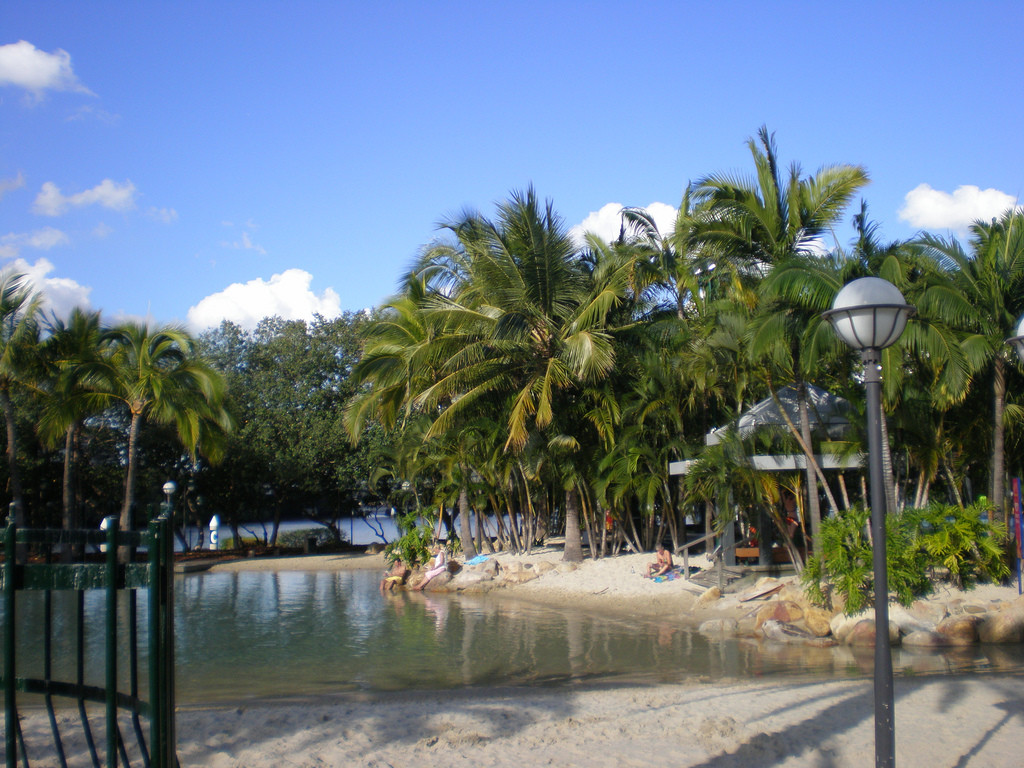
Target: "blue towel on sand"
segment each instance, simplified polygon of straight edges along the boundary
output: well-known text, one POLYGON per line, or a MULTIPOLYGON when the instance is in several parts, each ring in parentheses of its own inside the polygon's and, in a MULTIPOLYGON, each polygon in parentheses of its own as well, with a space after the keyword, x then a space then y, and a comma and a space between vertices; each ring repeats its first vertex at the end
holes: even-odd
POLYGON ((466 560, 466 565, 475 565, 480 564, 486 562, 489 558, 484 555, 477 555, 477 556, 467 561, 466 560))

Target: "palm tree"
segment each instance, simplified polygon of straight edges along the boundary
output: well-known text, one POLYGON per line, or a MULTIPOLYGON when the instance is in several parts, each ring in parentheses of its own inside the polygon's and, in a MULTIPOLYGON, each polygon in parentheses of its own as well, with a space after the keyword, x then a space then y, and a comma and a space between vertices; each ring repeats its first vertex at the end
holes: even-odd
POLYGON ((33 352, 38 342, 38 327, 37 320, 41 299, 40 295, 32 290, 26 276, 12 271, 4 271, 0 276, 0 405, 5 419, 7 442, 7 459, 11 501, 14 506, 15 523, 20 526, 25 524, 25 516, 20 473, 17 460, 17 432, 14 408, 11 397, 12 388, 32 378, 31 366, 35 356, 33 352))
POLYGON ((124 499, 119 522, 123 530, 130 527, 135 494, 139 432, 146 421, 173 426, 185 449, 194 457, 198 449, 215 459, 226 435, 234 424, 226 405, 226 392, 222 376, 197 354, 193 338, 185 330, 172 326, 152 328, 147 324, 128 322, 104 332, 103 339, 112 349, 104 364, 105 386, 111 399, 122 404, 130 417, 124 499))
POLYGON ((48 332, 43 351, 47 372, 44 382, 44 407, 38 430, 44 441, 54 447, 64 440, 64 466, 62 488, 64 529, 81 527, 77 505, 74 477, 81 432, 86 419, 103 411, 110 403, 109 395, 102 391, 102 338, 104 330, 99 312, 88 312, 76 307, 66 321, 53 316, 48 323, 48 332))
MULTIPOLYGON (((867 172, 861 166, 843 165, 826 166, 804 179, 799 164, 792 164, 786 177, 782 177, 773 135, 762 125, 757 140, 747 140, 755 168, 754 179, 713 173, 696 182, 695 199, 709 210, 697 236, 735 264, 738 274, 755 277, 767 275, 771 269, 792 259, 823 251, 823 240, 855 195, 868 181, 867 172)), ((805 371, 800 359, 801 349, 799 338, 805 327, 790 307, 774 305, 770 295, 764 297, 763 311, 769 316, 760 320, 762 332, 754 334, 751 353, 756 360, 781 364, 788 369, 798 391, 800 406, 799 440, 808 457, 807 478, 811 529, 816 554, 820 554, 820 515, 805 384, 805 371)))
POLYGON ((1004 511, 1004 454, 1008 366, 1015 366, 1014 355, 1004 341, 1015 334, 1017 323, 1024 311, 1024 213, 1012 209, 990 222, 976 221, 970 228, 969 253, 956 239, 924 235, 917 243, 923 255, 932 260, 934 268, 926 277, 927 286, 916 299, 920 312, 943 318, 963 334, 961 347, 973 374, 991 370, 993 379, 993 431, 991 460, 990 499, 996 509, 1004 511))
POLYGON ((436 416, 428 436, 439 435, 473 421, 477 415, 503 413, 505 450, 521 453, 530 441, 550 455, 549 465, 570 473, 561 477, 566 500, 566 560, 581 560, 577 498, 574 487, 564 487, 569 476, 579 483, 580 474, 568 471, 566 458, 594 439, 590 422, 571 416, 584 387, 610 374, 615 360, 613 339, 607 324, 610 314, 623 295, 626 267, 594 280, 594 271, 581 257, 550 202, 542 206, 532 188, 499 205, 497 222, 471 212, 444 224, 454 239, 426 249, 417 270, 434 292, 424 303, 424 312, 445 330, 431 342, 431 358, 439 362, 439 376, 415 401, 436 416))

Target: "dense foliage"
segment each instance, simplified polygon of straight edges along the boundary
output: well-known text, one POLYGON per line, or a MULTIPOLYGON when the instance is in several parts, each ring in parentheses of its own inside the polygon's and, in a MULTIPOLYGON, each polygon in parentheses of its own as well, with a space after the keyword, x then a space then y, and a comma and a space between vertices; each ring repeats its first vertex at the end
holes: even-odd
MULTIPOLYGON (((7 419, 3 489, 18 518, 34 525, 96 525, 103 514, 140 515, 168 478, 178 482, 181 517, 203 527, 214 513, 240 538, 239 525, 272 544, 281 518, 305 517, 322 525, 340 542, 339 519, 367 503, 395 507, 407 522, 402 555, 417 561, 426 547, 423 530, 455 536, 467 557, 493 543, 521 552, 548 535, 564 535, 568 560, 615 551, 649 549, 660 539, 680 545, 696 528, 736 526, 745 537, 758 528, 799 562, 810 552, 815 574, 833 557, 851 596, 860 593, 865 543, 857 533, 865 482, 861 470, 823 471, 818 456, 863 452, 864 399, 859 360, 820 318, 843 284, 869 274, 890 280, 918 310, 900 341, 882 354, 888 511, 942 502, 963 528, 914 534, 912 551, 962 581, 1000 575, 997 531, 966 554, 978 525, 952 511, 987 495, 996 523, 1006 521, 1005 476, 1024 473, 1022 365, 1006 342, 1024 311, 1024 214, 1016 210, 973 225, 965 241, 928 236, 886 243, 861 201, 849 244, 829 241, 869 178, 861 166, 837 163, 806 175, 798 164, 782 166, 773 135, 763 128, 749 142, 752 174, 710 173, 686 187, 672 232, 661 232, 643 209, 624 209, 618 239, 572 235, 551 204, 529 187, 497 205, 493 218, 470 210, 444 221, 403 277, 403 289, 375 311, 307 322, 267 318, 251 332, 228 323, 195 339, 181 329, 107 324, 86 312, 42 321, 38 299, 15 274, 0 280, 0 408, 7 419), (787 386, 799 403, 775 428, 704 444, 709 430, 732 424, 756 401, 776 399, 787 386), (850 426, 837 435, 821 427, 813 406, 814 386, 846 399, 850 426), (802 455, 803 471, 754 472, 750 456, 763 453, 802 455), (686 459, 689 475, 683 483, 668 468, 686 459), (781 504, 792 493, 800 502, 792 515, 781 504)), ((892 565, 901 595, 914 592, 917 559, 892 565)))
MULTIPOLYGON (((887 539, 886 546, 889 587, 901 604, 910 605, 915 599, 928 593, 936 581, 948 580, 958 587, 969 588, 979 581, 999 581, 1010 575, 1005 559, 1006 529, 1001 523, 990 519, 991 509, 985 505, 977 504, 962 508, 955 505, 934 503, 923 509, 909 509, 886 518, 887 539)), ((859 505, 842 515, 822 521, 823 557, 810 557, 802 578, 814 600, 827 603, 829 590, 838 595, 846 614, 854 614, 873 603, 872 545, 869 539, 869 511, 859 505)))

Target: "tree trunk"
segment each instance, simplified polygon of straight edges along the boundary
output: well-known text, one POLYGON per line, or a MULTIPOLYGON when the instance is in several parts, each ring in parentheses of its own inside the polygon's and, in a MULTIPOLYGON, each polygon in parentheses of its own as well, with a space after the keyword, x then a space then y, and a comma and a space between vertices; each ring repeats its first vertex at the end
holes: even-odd
POLYGON ((572 489, 565 492, 566 513, 565 518, 565 539, 563 561, 577 563, 583 560, 580 532, 580 518, 579 501, 576 489, 572 489))
POLYGON ((120 515, 119 525, 121 530, 131 530, 131 513, 134 502, 137 468, 137 441, 143 415, 134 412, 130 422, 124 499, 120 515))
POLYGON ((7 459, 9 474, 9 487, 14 513, 14 522, 19 527, 26 525, 19 468, 17 464, 17 437, 13 406, 7 386, 0 388, 0 407, 3 411, 6 425, 7 439, 7 459))
POLYGON ((817 477, 815 470, 816 461, 813 452, 805 383, 801 381, 798 385, 798 397, 801 435, 806 456, 807 464, 805 468, 808 499, 808 513, 811 529, 812 552, 819 560, 823 553, 823 546, 820 533, 821 527, 821 516, 817 477))
POLYGON ((460 491, 458 504, 459 508, 459 537, 461 541, 463 555, 466 560, 470 560, 476 557, 476 551, 472 535, 470 516, 471 512, 469 503, 467 490, 463 487, 460 491))
MULTIPOLYGON (((67 531, 82 528, 78 513, 74 477, 74 470, 77 462, 78 442, 78 435, 80 428, 80 422, 76 421, 66 432, 64 462, 62 484, 62 528, 67 531)), ((69 563, 76 555, 69 543, 62 547, 61 554, 62 562, 69 563)))
POLYGON ((1006 374, 1004 362, 998 354, 995 358, 994 396, 994 422, 991 491, 990 504, 994 505, 995 513, 1003 518, 1003 523, 1009 526, 1009 516, 1005 508, 1003 496, 1004 456, 1004 445, 1005 433, 1004 418, 1006 391, 1006 374))
POLYGON ((897 503, 896 487, 886 414, 883 409, 880 418, 882 433, 882 448, 884 481, 886 496, 887 514, 896 514, 898 510, 897 503))

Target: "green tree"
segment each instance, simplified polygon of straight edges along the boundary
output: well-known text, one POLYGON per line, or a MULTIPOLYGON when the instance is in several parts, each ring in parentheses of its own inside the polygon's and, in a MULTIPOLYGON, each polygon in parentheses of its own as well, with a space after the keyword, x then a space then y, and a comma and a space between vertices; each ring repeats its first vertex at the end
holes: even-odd
POLYGON ((15 411, 12 399, 12 389, 33 378, 32 366, 36 347, 38 343, 38 316, 41 300, 39 294, 33 291, 26 277, 13 271, 0 272, 0 405, 5 419, 7 442, 6 450, 11 502, 14 506, 16 524, 25 525, 25 514, 20 471, 18 463, 18 443, 15 411))
MULTIPOLYGON (((763 126, 755 139, 747 140, 756 171, 753 178, 720 174, 708 175, 696 183, 695 198, 709 210, 698 237, 734 262, 740 274, 763 275, 792 259, 823 251, 823 241, 858 191, 869 181, 866 171, 858 165, 833 165, 823 167, 810 177, 803 177, 800 165, 794 162, 784 177, 779 165, 774 136, 763 126)), ((808 412, 805 368, 802 362, 805 319, 795 314, 793 305, 774 303, 770 294, 763 297, 758 324, 749 351, 755 360, 782 368, 793 380, 799 394, 800 422, 797 437, 807 457, 808 508, 815 552, 820 554, 820 512, 817 493, 820 468, 816 470, 808 412)))
POLYGON ((194 340, 185 330, 172 326, 153 328, 146 324, 129 322, 111 328, 103 334, 103 342, 111 348, 103 363, 104 386, 111 399, 122 405, 129 417, 124 496, 119 525, 125 530, 131 526, 138 468, 139 431, 146 422, 173 426, 179 440, 191 456, 200 450, 213 459, 219 459, 226 435, 234 425, 226 406, 224 378, 197 354, 194 340))
POLYGON ((81 528, 83 523, 79 513, 76 490, 75 473, 80 451, 80 439, 85 420, 104 411, 110 404, 110 397, 102 388, 103 334, 105 330, 98 311, 89 312, 76 307, 66 320, 53 316, 48 323, 47 336, 42 348, 45 373, 42 383, 43 409, 38 429, 43 440, 52 448, 63 442, 64 452, 62 487, 62 524, 65 529, 81 528))
POLYGON ((919 311, 944 320, 962 334, 961 348, 973 375, 991 371, 993 412, 990 475, 990 502, 1005 514, 1004 492, 1007 383, 1008 370, 1018 365, 1012 350, 1004 341, 1015 335, 1017 323, 1024 311, 1024 214, 1010 209, 1000 217, 989 222, 976 221, 972 226, 968 252, 956 239, 924 235, 917 243, 922 254, 931 260, 934 268, 925 276, 927 286, 916 299, 919 311))

